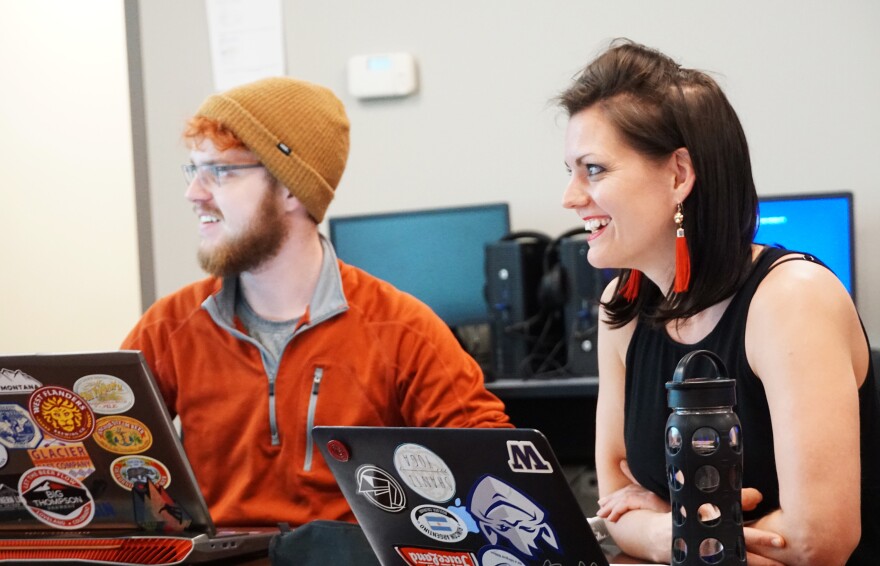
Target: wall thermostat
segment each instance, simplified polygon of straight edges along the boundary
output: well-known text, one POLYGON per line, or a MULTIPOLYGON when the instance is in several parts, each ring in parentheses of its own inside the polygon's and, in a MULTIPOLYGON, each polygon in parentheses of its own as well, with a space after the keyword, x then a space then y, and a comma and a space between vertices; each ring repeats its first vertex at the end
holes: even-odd
POLYGON ((382 54, 358 55, 350 58, 348 64, 348 86, 350 94, 355 97, 363 99, 407 96, 415 92, 417 88, 417 74, 415 58, 410 53, 386 53, 382 54))

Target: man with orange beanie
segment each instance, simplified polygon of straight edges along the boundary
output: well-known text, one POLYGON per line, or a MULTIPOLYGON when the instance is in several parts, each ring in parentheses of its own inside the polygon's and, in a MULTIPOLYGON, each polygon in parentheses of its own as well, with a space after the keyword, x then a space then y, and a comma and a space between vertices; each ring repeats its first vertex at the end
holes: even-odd
POLYGON ((314 425, 461 427, 510 426, 502 403, 484 388, 480 367, 464 352, 446 325, 425 305, 363 271, 338 260, 330 243, 317 231, 347 163, 350 126, 342 103, 327 88, 291 78, 268 78, 209 97, 186 126, 191 162, 182 167, 188 184, 186 193, 198 220, 201 239, 197 257, 209 276, 155 302, 121 345, 143 351, 172 414, 180 415, 186 450, 213 517, 219 525, 300 524, 316 519, 351 520, 355 519, 309 434, 314 425))

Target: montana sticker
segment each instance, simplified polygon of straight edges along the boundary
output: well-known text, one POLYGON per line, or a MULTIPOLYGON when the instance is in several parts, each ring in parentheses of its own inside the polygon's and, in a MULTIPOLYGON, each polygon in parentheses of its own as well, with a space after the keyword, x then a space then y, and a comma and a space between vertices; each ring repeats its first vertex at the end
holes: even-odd
POLYGON ((95 431, 92 437, 99 446, 107 451, 119 454, 135 454, 143 452, 151 447, 153 440, 149 429, 141 422, 133 418, 124 416, 109 416, 99 418, 96 423, 95 431))
POLYGON ((19 496, 26 509, 39 521, 49 526, 66 530, 79 529, 89 524, 94 516, 95 506, 91 495, 86 487, 78 480, 63 472, 51 468, 37 467, 29 470, 21 476, 18 486, 19 496))
POLYGON ((31 376, 19 370, 12 370, 4 368, 0 368, 0 394, 13 394, 30 393, 43 385, 43 384, 31 376))
POLYGON ((417 444, 407 443, 398 446, 395 450, 393 459, 395 468, 403 481, 415 492, 428 500, 440 503, 448 501, 454 496, 456 484, 451 470, 439 456, 427 448, 417 444))
POLYGON ((40 428, 48 434, 63 441, 78 441, 89 437, 93 432, 95 425, 94 415, 88 403, 72 391, 61 387, 47 386, 36 390, 31 394, 28 405, 30 413, 40 428))
POLYGON ((115 376, 102 374, 95 374, 82 377, 75 382, 73 390, 89 404, 95 413, 102 414, 122 414, 132 408, 135 400, 133 392, 129 385, 115 376))
POLYGON ((113 461, 110 468, 114 481, 124 489, 131 490, 136 483, 145 483, 150 482, 160 487, 167 487, 171 482, 170 474, 165 465, 151 457, 143 456, 123 456, 113 461))
POLYGON ((467 536, 468 532, 467 526, 461 518, 441 507, 433 505, 421 505, 413 509, 410 516, 412 522, 421 533, 435 540, 447 543, 459 542, 467 536))

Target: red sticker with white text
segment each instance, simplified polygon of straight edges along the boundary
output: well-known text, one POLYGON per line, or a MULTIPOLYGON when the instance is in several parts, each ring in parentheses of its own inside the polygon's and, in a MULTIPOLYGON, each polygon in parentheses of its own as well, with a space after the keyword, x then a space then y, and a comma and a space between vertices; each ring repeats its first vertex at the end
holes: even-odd
POLYGON ((395 550, 409 566, 459 565, 464 566, 477 566, 476 557, 472 553, 461 551, 448 550, 403 546, 395 546, 395 550))
POLYGON ((79 529, 89 524, 94 517, 95 507, 93 499, 87 488, 77 479, 61 471, 50 468, 36 467, 25 472, 19 480, 18 486, 19 498, 31 515, 41 522, 49 526, 65 530, 79 529))

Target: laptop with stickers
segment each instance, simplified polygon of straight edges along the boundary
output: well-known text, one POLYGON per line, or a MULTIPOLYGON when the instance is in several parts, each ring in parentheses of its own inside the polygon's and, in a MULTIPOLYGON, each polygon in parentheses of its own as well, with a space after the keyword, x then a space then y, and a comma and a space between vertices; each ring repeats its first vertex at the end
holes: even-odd
POLYGON ((540 432, 530 429, 497 429, 314 427, 313 436, 372 547, 384 566, 450 564, 469 566, 608 566, 607 560, 575 498, 547 440, 540 432))
POLYGON ((266 551, 271 537, 278 529, 216 530, 156 383, 139 351, 116 351, 112 352, 0 356, 0 561, 30 560, 40 562, 83 560, 117 564, 175 564, 206 561, 266 551))

